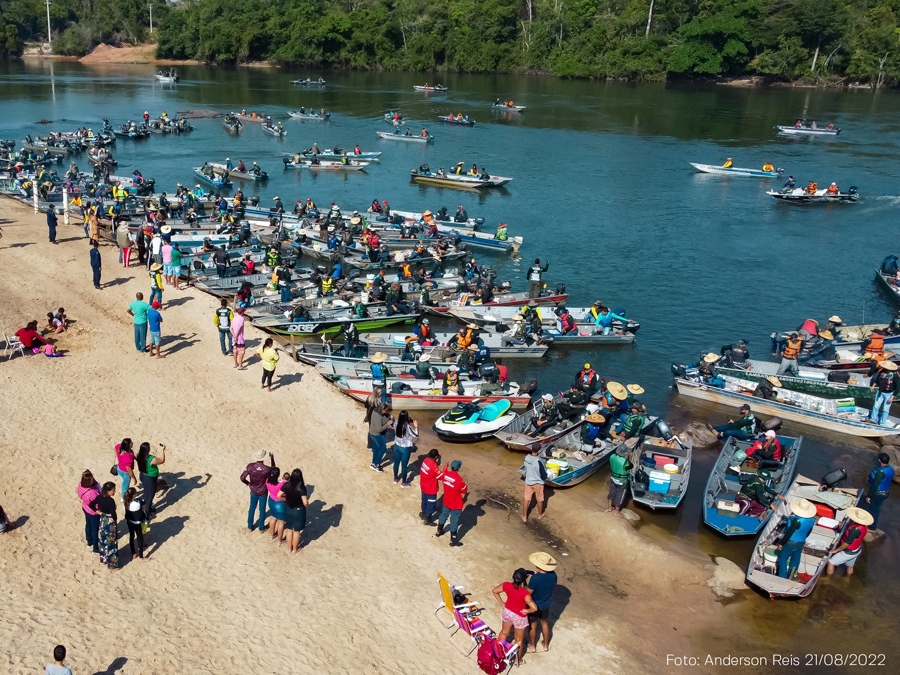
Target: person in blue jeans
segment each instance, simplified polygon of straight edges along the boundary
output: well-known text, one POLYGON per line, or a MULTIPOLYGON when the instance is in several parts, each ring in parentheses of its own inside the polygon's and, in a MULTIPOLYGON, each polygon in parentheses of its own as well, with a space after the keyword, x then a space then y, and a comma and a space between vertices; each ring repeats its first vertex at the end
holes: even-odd
POLYGON ((737 420, 729 419, 728 423, 721 425, 711 426, 711 429, 715 431, 719 440, 727 440, 730 436, 740 440, 750 440, 755 437, 756 423, 756 418, 751 412, 749 404, 743 404, 740 408, 741 415, 737 420))
POLYGON ((870 389, 876 392, 875 402, 870 411, 868 421, 884 426, 888 419, 891 405, 894 399, 894 395, 900 390, 900 377, 897 373, 898 365, 892 361, 886 359, 877 362, 877 369, 870 381, 870 389))
POLYGON ((153 263, 150 268, 149 279, 151 290, 150 300, 151 305, 155 300, 162 304, 163 292, 163 275, 160 273, 163 268, 162 263, 153 263))
POLYGON ((372 452, 372 461, 370 465, 371 469, 378 472, 383 472, 381 464, 387 449, 387 432, 394 425, 394 421, 390 414, 391 410, 390 406, 386 404, 382 404, 373 409, 369 422, 369 442, 372 452))
POLYGON ((138 352, 146 352, 148 314, 150 305, 143 300, 143 294, 138 292, 134 301, 128 307, 127 313, 133 317, 135 346, 138 352))
POLYGON ((410 486, 407 473, 409 460, 418 436, 418 426, 416 420, 412 419, 407 411, 403 409, 398 417, 395 429, 395 442, 392 450, 393 456, 393 470, 394 484, 400 484, 403 489, 410 486))
POLYGON ((254 515, 257 509, 259 513, 255 528, 260 532, 265 532, 266 506, 268 494, 266 483, 270 469, 276 467, 273 453, 260 449, 253 454, 253 462, 247 465, 240 478, 243 483, 250 488, 250 500, 247 524, 248 530, 254 531, 254 515), (268 454, 270 461, 270 466, 266 466, 265 459, 268 454))
POLYGON ((788 518, 782 538, 777 559, 778 571, 778 576, 787 579, 791 579, 800 565, 803 548, 806 540, 815 524, 816 508, 811 502, 805 499, 791 499, 789 506, 793 515, 788 518))

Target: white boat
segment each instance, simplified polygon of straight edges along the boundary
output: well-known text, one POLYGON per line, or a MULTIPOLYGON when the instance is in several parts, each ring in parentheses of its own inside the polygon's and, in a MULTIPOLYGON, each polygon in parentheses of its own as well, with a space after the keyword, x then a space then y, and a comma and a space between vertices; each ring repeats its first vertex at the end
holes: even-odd
POLYGON ((299 86, 316 87, 322 87, 326 86, 326 81, 321 77, 317 80, 313 80, 309 78, 291 80, 291 84, 299 86))
MULTIPOLYGON (((395 410, 439 410, 444 411, 460 403, 471 403, 477 400, 487 405, 506 398, 514 409, 526 408, 530 403, 531 399, 527 393, 521 393, 518 383, 509 383, 503 387, 483 382, 462 382, 464 394, 459 394, 458 389, 443 395, 441 382, 421 379, 393 378, 388 377, 386 381, 388 390, 388 399, 395 410)), ((369 378, 338 378, 334 383, 342 392, 361 402, 365 402, 373 392, 373 379, 369 378)))
POLYGON ((862 490, 850 488, 828 487, 804 476, 798 474, 788 490, 786 497, 789 503, 794 499, 805 499, 817 506, 817 512, 833 510, 833 517, 817 515, 815 525, 805 541, 796 579, 786 579, 777 575, 777 543, 780 539, 789 514, 780 502, 775 502, 776 513, 769 518, 756 543, 747 568, 746 579, 747 583, 762 590, 772 598, 781 597, 806 597, 812 592, 819 578, 825 570, 829 553, 850 524, 846 511, 858 503, 862 495, 862 490))
POLYGON ((669 440, 651 436, 643 436, 625 442, 634 448, 631 455, 632 464, 630 486, 633 501, 655 510, 672 510, 678 507, 686 494, 690 478, 692 455, 692 445, 690 441, 682 442, 675 435, 669 440), (646 481, 640 480, 645 477, 646 481))
POLYGON ((788 135, 824 136, 836 136, 841 132, 841 128, 816 128, 803 126, 797 127, 796 125, 788 126, 783 126, 779 125, 774 127, 780 133, 788 135))
MULTIPOLYGON (((504 359, 521 358, 542 358, 549 348, 545 345, 536 345, 532 346, 522 345, 504 345, 502 336, 497 334, 478 334, 475 339, 476 343, 489 347, 492 359, 499 356, 504 359)), ((410 333, 360 333, 360 341, 370 346, 369 351, 375 350, 384 352, 389 354, 401 352, 405 349, 408 339, 415 336, 410 333)), ((434 333, 433 338, 440 345, 445 344, 454 333, 434 333)), ((456 351, 448 350, 452 356, 459 355, 456 351)))
POLYGON ((290 161, 289 158, 284 158, 284 167, 290 169, 306 169, 314 171, 359 171, 363 170, 371 163, 370 161, 350 160, 346 163, 342 161, 318 160, 320 161, 306 160, 302 160, 298 163, 290 161))
POLYGON ((783 173, 783 169, 779 168, 773 171, 767 171, 759 169, 732 167, 727 168, 722 166, 696 163, 691 162, 691 166, 703 173, 755 177, 777 178, 783 173))
POLYGON ((233 179, 256 182, 268 180, 268 173, 261 171, 257 174, 252 171, 239 171, 235 168, 228 169, 226 165, 221 163, 207 162, 208 165, 212 167, 215 174, 222 175, 227 171, 230 179, 233 179))
POLYGON ((448 88, 440 84, 431 86, 427 85, 414 85, 413 88, 415 91, 426 92, 441 93, 445 93, 450 92, 448 88))
POLYGON ((302 111, 295 111, 288 111, 288 114, 292 119, 299 120, 328 121, 330 118, 331 113, 329 112, 302 111))
POLYGON ((427 143, 432 142, 435 138, 431 135, 425 136, 409 134, 409 135, 377 131, 376 134, 382 139, 416 143, 427 143))
POLYGON ((855 405, 854 399, 828 399, 781 388, 774 388, 777 395, 777 400, 767 400, 753 395, 759 383, 730 376, 721 376, 725 383, 725 388, 714 387, 698 381, 675 377, 675 387, 680 394, 728 406, 734 409, 743 404, 749 404, 754 414, 762 414, 802 423, 824 430, 858 437, 875 438, 900 435, 900 419, 890 416, 885 426, 866 421, 869 410, 855 405))
POLYGON ((287 131, 280 123, 273 125, 267 124, 269 123, 264 123, 261 128, 263 132, 276 137, 282 138, 287 135, 287 131))
POLYGON ((177 83, 180 79, 178 75, 165 75, 160 72, 155 75, 156 80, 162 83, 177 83))
POLYGON ((830 193, 825 189, 819 189, 812 193, 803 188, 797 188, 787 191, 768 191, 765 193, 779 201, 800 204, 827 203, 855 203, 859 201, 859 195, 857 187, 851 186, 847 192, 830 193))
POLYGON ((516 105, 512 105, 512 106, 502 103, 499 104, 495 103, 490 107, 495 111, 502 112, 521 112, 525 110, 526 106, 516 105))

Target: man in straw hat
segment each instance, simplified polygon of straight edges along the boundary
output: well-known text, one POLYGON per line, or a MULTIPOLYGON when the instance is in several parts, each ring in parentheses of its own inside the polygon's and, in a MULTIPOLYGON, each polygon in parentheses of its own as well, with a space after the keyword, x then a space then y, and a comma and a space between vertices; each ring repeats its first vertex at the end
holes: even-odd
POLYGON ((877 362, 876 371, 870 381, 870 389, 876 392, 875 402, 870 411, 867 421, 884 426, 888 419, 891 405, 895 395, 900 389, 900 378, 897 373, 898 366, 895 362, 885 359, 877 362))
POLYGON ((250 490, 250 501, 248 513, 247 528, 251 533, 254 529, 254 513, 258 507, 259 512, 256 526, 259 532, 265 532, 266 501, 268 494, 266 483, 270 468, 275 468, 274 454, 261 449, 252 454, 252 462, 248 464, 240 477, 241 482, 248 486, 250 490), (270 461, 270 466, 266 466, 265 461, 267 455, 270 461))
POLYGON ((847 577, 852 576, 854 566, 861 552, 864 539, 868 531, 868 527, 875 521, 870 513, 858 507, 851 507, 846 510, 846 514, 851 523, 840 539, 838 544, 829 557, 826 571, 828 576, 834 575, 835 567, 845 565, 847 569, 847 577))
POLYGON ((777 547, 779 551, 777 558, 777 570, 778 576, 787 579, 793 578, 799 566, 803 549, 806 539, 815 525, 816 508, 810 501, 800 498, 796 498, 789 501, 789 507, 792 515, 787 519, 780 543, 777 547))
POLYGON ((634 467, 629 457, 629 448, 620 442, 609 461, 611 473, 609 487, 607 512, 613 511, 617 516, 621 516, 621 510, 626 500, 630 471, 634 467))
POLYGON ((387 370, 386 366, 384 365, 388 358, 386 354, 381 352, 377 352, 370 357, 370 371, 373 383, 373 389, 378 386, 381 390, 381 402, 383 405, 387 403, 387 386, 386 384, 387 370))
POLYGON ((756 388, 753 393, 753 396, 767 400, 773 400, 777 399, 777 395, 776 388, 781 388, 782 384, 780 379, 773 375, 770 375, 765 377, 762 381, 758 383, 756 388))
POLYGON ((529 561, 535 569, 531 574, 528 583, 528 587, 531 591, 532 599, 538 611, 528 614, 530 634, 530 650, 534 652, 537 648, 538 636, 541 635, 544 652, 549 651, 550 632, 549 625, 549 615, 553 592, 558 580, 556 569, 558 563, 556 559, 546 552, 534 552, 529 557, 529 561))
POLYGON ((580 438, 583 445, 588 445, 596 447, 603 445, 606 425, 606 418, 598 412, 593 412, 585 416, 585 424, 581 426, 580 438))
POLYGON ((151 305, 156 301, 159 301, 162 305, 163 289, 163 276, 161 272, 163 268, 163 263, 155 262, 151 264, 149 273, 150 293, 149 301, 151 305))

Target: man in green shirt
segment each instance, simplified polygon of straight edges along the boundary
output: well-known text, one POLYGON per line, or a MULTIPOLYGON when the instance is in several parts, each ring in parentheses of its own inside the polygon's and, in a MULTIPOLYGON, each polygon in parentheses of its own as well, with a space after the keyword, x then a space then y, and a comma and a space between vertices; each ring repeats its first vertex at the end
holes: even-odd
POLYGON ((135 346, 138 352, 146 352, 148 312, 151 306, 143 300, 143 293, 137 292, 135 300, 128 307, 127 313, 133 317, 135 346))
POLYGON ((179 280, 181 272, 182 262, 182 254, 177 247, 173 246, 171 254, 171 267, 173 287, 176 290, 180 290, 179 280))
POLYGON ((634 466, 628 457, 630 449, 624 444, 620 443, 609 461, 611 472, 608 496, 609 504, 607 512, 613 511, 616 515, 621 515, 621 509, 625 502, 630 472, 634 466))

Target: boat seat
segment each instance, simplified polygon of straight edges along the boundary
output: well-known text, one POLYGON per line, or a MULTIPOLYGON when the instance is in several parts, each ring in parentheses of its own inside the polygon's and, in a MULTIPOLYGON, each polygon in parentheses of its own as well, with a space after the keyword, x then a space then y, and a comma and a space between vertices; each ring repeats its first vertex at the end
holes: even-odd
POLYGON ((738 494, 736 490, 735 492, 721 492, 716 495, 715 500, 722 500, 729 501, 733 502, 738 494))

